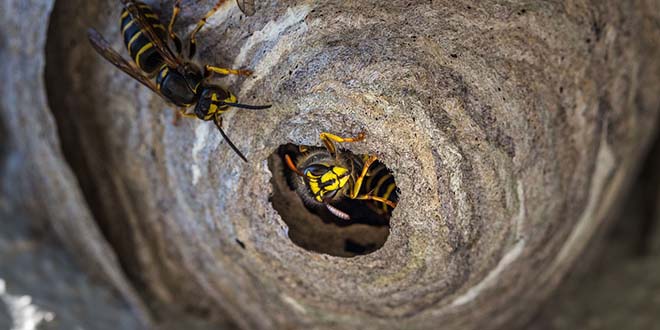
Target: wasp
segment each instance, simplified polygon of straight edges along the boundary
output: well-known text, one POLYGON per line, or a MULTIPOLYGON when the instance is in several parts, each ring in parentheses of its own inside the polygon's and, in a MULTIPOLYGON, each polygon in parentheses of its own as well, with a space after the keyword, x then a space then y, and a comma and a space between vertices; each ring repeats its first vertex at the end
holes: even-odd
POLYGON ((222 115, 231 107, 256 110, 269 108, 271 105, 249 105, 237 103, 237 98, 225 88, 209 83, 209 78, 214 74, 226 75, 230 74, 248 76, 253 72, 246 70, 229 69, 209 65, 205 65, 201 68, 191 60, 196 52, 196 35, 206 23, 207 19, 217 11, 225 0, 220 0, 203 17, 189 35, 186 57, 183 53, 182 41, 172 29, 180 11, 181 0, 175 0, 172 16, 167 27, 163 25, 156 13, 147 4, 133 0, 122 0, 123 7, 120 24, 122 36, 128 52, 134 62, 129 62, 111 48, 110 44, 94 29, 88 29, 88 37, 95 50, 115 66, 149 88, 169 103, 179 108, 177 116, 191 117, 213 122, 230 147, 247 163, 246 158, 231 141, 222 128, 222 115), (188 113, 187 109, 194 106, 194 113, 188 113), (172 43, 174 50, 169 47, 172 43))
POLYGON ((398 199, 398 190, 391 173, 381 162, 377 161, 377 156, 373 155, 360 156, 338 149, 335 143, 357 142, 365 139, 365 133, 360 133, 357 137, 347 138, 325 132, 321 132, 320 138, 325 148, 299 146, 300 153, 294 161, 288 153, 284 155, 285 162, 288 168, 299 177, 294 184, 297 192, 303 199, 306 205, 316 206, 323 205, 336 217, 343 220, 351 220, 351 215, 335 206, 344 199, 372 201, 380 206, 381 214, 388 214, 396 207, 398 199))

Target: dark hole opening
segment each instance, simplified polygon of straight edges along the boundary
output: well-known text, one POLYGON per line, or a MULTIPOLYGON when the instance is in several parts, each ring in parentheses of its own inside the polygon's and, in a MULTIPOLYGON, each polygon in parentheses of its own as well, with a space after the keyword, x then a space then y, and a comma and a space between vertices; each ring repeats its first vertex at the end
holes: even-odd
MULTIPOLYGON (((272 174, 271 182, 273 189, 271 202, 289 228, 288 235, 294 243, 308 250, 335 256, 350 257, 372 253, 382 247, 389 235, 389 222, 394 209, 374 200, 351 199, 347 194, 362 170, 364 155, 355 154, 342 148, 339 152, 345 159, 349 159, 352 166, 346 166, 351 177, 346 184, 348 187, 337 193, 337 197, 330 201, 320 202, 315 199, 309 181, 297 174, 286 165, 285 155, 289 155, 297 168, 304 173, 306 168, 311 169, 319 164, 338 165, 325 148, 303 146, 307 150, 301 151, 298 145, 286 144, 279 147, 269 158, 269 168, 272 174)), ((377 160, 369 167, 358 196, 371 195, 383 197, 394 202, 398 201, 399 191, 396 187, 394 175, 384 163, 377 160)))

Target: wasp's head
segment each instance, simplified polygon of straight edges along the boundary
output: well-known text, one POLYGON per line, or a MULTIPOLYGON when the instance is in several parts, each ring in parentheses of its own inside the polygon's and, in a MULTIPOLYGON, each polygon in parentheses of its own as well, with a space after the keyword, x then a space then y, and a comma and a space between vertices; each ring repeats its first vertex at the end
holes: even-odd
POLYGON ((350 178, 350 172, 347 168, 339 166, 334 166, 326 164, 313 164, 306 167, 302 172, 304 175, 303 179, 306 181, 308 189, 317 202, 328 203, 341 196, 338 192, 342 191, 346 186, 350 178))
POLYGON ((349 181, 351 178, 351 163, 336 158, 323 149, 318 148, 304 153, 294 161, 289 155, 285 155, 285 160, 286 164, 292 171, 298 175, 299 183, 296 188, 301 196, 309 203, 313 204, 317 203, 328 204, 339 200, 346 194, 344 190, 350 186, 349 181))
POLYGON ((287 165, 292 171, 298 175, 296 189, 306 206, 316 208, 322 205, 335 216, 346 221, 350 219, 350 215, 334 207, 333 204, 340 201, 349 194, 346 190, 350 189, 351 172, 352 166, 345 162, 340 161, 325 151, 313 151, 309 154, 303 155, 299 162, 300 167, 296 166, 289 155, 285 155, 285 161, 287 165))
POLYGON ((211 120, 219 112, 223 112, 230 106, 225 103, 236 103, 236 97, 228 91, 218 86, 213 85, 209 85, 203 87, 196 105, 194 111, 198 118, 205 120, 211 120))

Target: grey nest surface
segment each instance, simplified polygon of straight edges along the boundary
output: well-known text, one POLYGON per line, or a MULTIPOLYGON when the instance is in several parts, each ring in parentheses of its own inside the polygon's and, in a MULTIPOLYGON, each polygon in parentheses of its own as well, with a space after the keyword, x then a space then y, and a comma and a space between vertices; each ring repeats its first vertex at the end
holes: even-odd
MULTIPOLYGON (((127 57, 117 23, 121 9, 119 1, 27 1, 4 0, 2 40, 2 149, 6 159, 21 159, 24 166, 3 166, 3 200, 7 217, 18 215, 46 224, 73 253, 81 267, 116 291, 141 324, 162 324, 253 329, 432 329, 508 329, 526 323, 571 267, 603 223, 635 171, 655 129, 660 106, 660 3, 656 0, 626 2, 612 0, 473 2, 449 1, 255 1, 255 15, 245 16, 232 0, 224 4, 199 33, 198 63, 254 70, 251 77, 227 76, 216 80, 246 104, 273 104, 272 109, 257 111, 234 109, 224 116, 225 131, 250 162, 244 164, 227 145, 211 123, 187 118, 172 126, 175 108, 95 54, 85 35, 90 26, 102 33, 120 53, 127 57), (309 231, 306 224, 319 219, 302 212, 296 227, 284 219, 304 207, 283 182, 286 168, 273 155, 286 144, 320 146, 321 131, 350 137, 365 131, 366 141, 342 145, 355 154, 375 154, 393 172, 401 198, 386 227, 375 229, 365 225, 341 229, 358 238, 382 240, 382 247, 368 254, 353 256, 320 252, 308 246, 330 246, 336 225, 326 222, 309 231), (272 206, 276 199, 285 200, 281 211, 272 206)), ((184 36, 214 1, 184 1, 176 32, 184 36)), ((170 17, 172 1, 150 1, 165 22, 170 17)))

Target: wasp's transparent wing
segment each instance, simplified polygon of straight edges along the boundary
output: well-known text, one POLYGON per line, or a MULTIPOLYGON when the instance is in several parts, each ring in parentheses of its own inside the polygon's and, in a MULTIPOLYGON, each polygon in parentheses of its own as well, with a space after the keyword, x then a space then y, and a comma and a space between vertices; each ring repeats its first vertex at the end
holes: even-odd
POLYGON ((100 54, 108 61, 124 72, 143 84, 162 97, 167 100, 158 89, 154 82, 145 76, 140 69, 126 60, 112 48, 105 38, 97 31, 93 29, 88 29, 88 37, 92 45, 99 54, 100 54))

